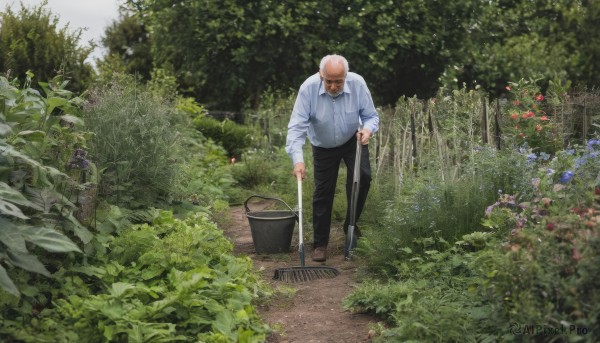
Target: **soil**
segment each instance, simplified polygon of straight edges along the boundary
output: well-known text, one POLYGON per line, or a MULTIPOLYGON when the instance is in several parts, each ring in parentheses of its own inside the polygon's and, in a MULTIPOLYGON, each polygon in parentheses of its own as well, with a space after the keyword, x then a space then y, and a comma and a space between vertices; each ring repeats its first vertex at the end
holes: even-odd
MULTIPOLYGON (((274 331, 267 340, 268 343, 290 343, 371 342, 370 325, 377 323, 377 318, 367 314, 350 312, 342 308, 342 301, 358 284, 357 273, 358 269, 357 260, 344 260, 344 238, 342 229, 332 227, 327 261, 323 264, 311 261, 312 246, 305 238, 305 254, 306 266, 332 266, 339 270, 340 274, 333 278, 320 278, 304 282, 288 283, 273 279, 274 271, 280 268, 300 266, 300 257, 298 251, 297 225, 289 253, 277 254, 257 254, 253 243, 250 225, 243 206, 230 207, 230 217, 226 224, 222 224, 225 234, 234 244, 234 254, 249 256, 253 261, 255 269, 263 276, 264 280, 278 290, 277 295, 263 304, 259 304, 256 308, 261 317, 274 331)), ((269 206, 269 202, 261 201, 252 204, 251 211, 261 211, 269 206)))

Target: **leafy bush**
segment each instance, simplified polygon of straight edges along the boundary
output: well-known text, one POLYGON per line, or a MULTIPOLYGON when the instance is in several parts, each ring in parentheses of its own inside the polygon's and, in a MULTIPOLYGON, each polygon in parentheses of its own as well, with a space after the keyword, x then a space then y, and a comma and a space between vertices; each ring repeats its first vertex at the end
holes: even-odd
POLYGON ((102 171, 100 194, 118 204, 127 204, 133 208, 146 204, 152 204, 161 199, 165 199, 169 193, 176 175, 178 158, 175 154, 178 141, 178 133, 171 124, 172 119, 172 108, 161 99, 146 91, 131 78, 122 77, 114 79, 113 83, 90 90, 89 100, 85 103, 85 124, 87 129, 95 134, 88 142, 90 158, 96 162, 98 169, 102 171))
POLYGON ((545 105, 545 98, 533 81, 526 81, 522 80, 517 83, 510 83, 507 89, 512 97, 512 101, 508 109, 509 114, 508 123, 506 126, 506 138, 510 145, 524 146, 526 148, 530 148, 534 152, 544 152, 552 155, 562 147, 562 138, 559 133, 558 123, 558 119, 549 114, 544 111, 545 105))
POLYGON ((53 306, 40 308, 37 317, 24 313, 17 317, 4 316, 0 329, 0 336, 11 340, 44 342, 65 341, 112 341, 116 342, 190 340, 210 342, 263 342, 269 329, 260 320, 251 303, 258 295, 264 295, 269 291, 258 275, 253 273, 251 259, 231 256, 232 245, 205 215, 195 214, 183 220, 174 219, 170 212, 160 211, 153 225, 141 224, 120 231, 110 242, 108 254, 99 253, 85 264, 71 268, 70 272, 61 275, 65 280, 59 289, 53 289, 53 306))
POLYGON ((481 224, 485 208, 498 197, 498 193, 514 192, 530 188, 528 177, 535 169, 527 164, 526 157, 509 151, 499 152, 492 149, 481 149, 472 156, 473 160, 465 163, 459 177, 454 182, 446 182, 437 176, 437 170, 427 173, 423 172, 420 177, 407 180, 402 190, 402 195, 389 195, 390 189, 376 189, 371 193, 365 214, 365 220, 376 218, 375 224, 367 222, 367 227, 376 226, 372 229, 366 230, 365 237, 369 244, 369 248, 364 250, 359 247, 358 252, 370 268, 381 272, 385 275, 395 275, 394 260, 403 259, 399 249, 406 247, 416 250, 420 249, 418 240, 436 235, 451 243, 464 235, 484 229, 481 224))
MULTIPOLYGON (((364 310, 380 314, 391 325, 380 329, 376 341, 479 341, 594 342, 600 335, 597 325, 600 308, 599 260, 600 200, 600 140, 592 139, 583 147, 558 152, 553 159, 543 153, 526 155, 513 152, 524 168, 523 179, 528 182, 513 190, 517 195, 501 194, 500 199, 486 209, 481 231, 465 235, 453 244, 444 239, 441 231, 414 239, 411 246, 403 246, 393 239, 387 239, 397 252, 392 256, 389 250, 382 250, 388 260, 385 268, 374 269, 385 262, 371 258, 369 266, 387 277, 385 282, 372 281, 363 284, 343 302, 347 309, 364 310)), ((368 256, 381 253, 370 238, 360 244, 368 256)))
POLYGON ((239 159, 244 151, 251 146, 251 130, 246 127, 229 120, 219 121, 213 118, 205 116, 198 116, 193 120, 196 127, 204 136, 213 140, 223 146, 226 150, 230 157, 239 159))
POLYGON ((52 253, 81 252, 80 248, 68 237, 77 237, 86 245, 92 238, 92 234, 76 220, 77 210, 76 200, 80 189, 78 181, 81 170, 75 170, 75 180, 65 173, 68 160, 75 150, 85 144, 86 134, 80 130, 81 124, 79 104, 82 100, 63 88, 67 84, 58 79, 42 84, 47 96, 43 96, 36 90, 29 87, 29 81, 22 89, 0 76, 0 287, 17 298, 24 287, 30 296, 36 293, 35 289, 28 285, 38 277, 34 274, 23 273, 22 270, 49 277, 52 272, 46 267, 61 258, 52 253))

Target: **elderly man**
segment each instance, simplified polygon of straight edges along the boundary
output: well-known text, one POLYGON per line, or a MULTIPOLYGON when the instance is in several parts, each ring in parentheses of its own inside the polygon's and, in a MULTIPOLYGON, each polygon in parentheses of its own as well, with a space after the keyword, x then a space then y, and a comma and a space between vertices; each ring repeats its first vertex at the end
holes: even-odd
MULTIPOLYGON (((293 161, 293 173, 295 177, 305 179, 306 173, 302 149, 307 135, 312 145, 315 188, 313 196, 313 216, 314 242, 313 261, 326 262, 331 222, 332 209, 340 162, 343 160, 347 168, 346 192, 348 205, 344 227, 346 232, 350 219, 350 204, 357 140, 363 145, 367 145, 371 137, 378 130, 379 118, 369 90, 363 78, 358 74, 350 72, 347 60, 341 55, 328 55, 321 60, 319 72, 309 77, 300 87, 288 127, 286 151, 293 161)), ((356 212, 356 221, 360 216, 370 187, 371 175, 368 148, 361 149, 361 173, 356 212)), ((360 237, 360 231, 356 227, 356 235, 360 237)))

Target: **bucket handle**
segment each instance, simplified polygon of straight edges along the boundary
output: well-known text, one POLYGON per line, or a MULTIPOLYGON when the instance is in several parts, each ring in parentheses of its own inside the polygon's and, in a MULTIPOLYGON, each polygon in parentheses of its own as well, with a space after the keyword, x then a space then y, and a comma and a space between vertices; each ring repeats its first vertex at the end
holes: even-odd
POLYGON ((287 207, 289 208, 292 213, 294 213, 295 217, 296 217, 296 221, 298 221, 298 214, 285 202, 281 199, 273 197, 270 197, 256 194, 249 197, 248 197, 244 203, 244 206, 247 214, 250 210, 247 205, 248 202, 251 198, 256 197, 261 198, 267 200, 275 200, 283 203, 287 207))

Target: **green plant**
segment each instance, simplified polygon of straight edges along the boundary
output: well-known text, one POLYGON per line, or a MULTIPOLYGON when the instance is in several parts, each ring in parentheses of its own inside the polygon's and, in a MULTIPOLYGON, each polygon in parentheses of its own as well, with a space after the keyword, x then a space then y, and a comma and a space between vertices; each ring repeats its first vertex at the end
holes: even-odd
POLYGON ((250 258, 232 256, 232 243, 223 236, 223 232, 211 222, 206 214, 192 214, 183 220, 175 219, 170 211, 155 211, 153 224, 135 225, 115 231, 113 238, 97 236, 110 248, 93 255, 56 275, 62 280, 52 291, 52 306, 41 306, 35 314, 22 312, 17 316, 5 316, 0 323, 0 336, 7 339, 39 342, 66 341, 163 342, 177 340, 191 340, 209 342, 263 342, 269 329, 261 322, 251 303, 259 296, 270 296, 270 290, 253 271, 250 258))
POLYGON ((562 142, 562 138, 559 133, 557 119, 548 114, 544 111, 545 103, 544 105, 545 98, 534 81, 528 81, 522 80, 517 83, 511 83, 506 88, 513 97, 511 105, 506 109, 509 114, 508 125, 506 125, 506 133, 509 141, 515 141, 517 146, 524 146, 531 149, 535 152, 544 152, 552 155, 561 148, 562 142))
POLYGON ((51 253, 81 252, 80 248, 66 235, 77 236, 85 245, 91 241, 92 235, 76 218, 77 205, 71 201, 78 192, 79 170, 75 181, 66 174, 68 158, 75 150, 85 144, 85 133, 79 130, 81 125, 79 105, 81 100, 65 89, 66 83, 57 78, 48 83, 41 84, 47 96, 43 96, 37 91, 29 87, 29 81, 22 89, 0 76, 0 271, 0 285, 3 290, 18 297, 20 293, 19 289, 25 287, 29 296, 39 294, 34 285, 27 286, 37 276, 20 272, 21 270, 49 277, 52 273, 47 267, 57 258, 51 253))
POLYGON ((84 108, 86 128, 95 134, 88 142, 90 159, 94 160, 102 174, 102 181, 99 194, 119 204, 127 204, 132 207, 156 203, 167 198, 178 170, 178 164, 182 159, 175 155, 179 137, 178 133, 172 126, 173 116, 171 107, 136 83, 132 78, 121 76, 114 79, 112 83, 90 90, 89 97, 84 108))
POLYGON ((230 120, 219 121, 213 118, 202 115, 194 118, 193 122, 196 127, 206 138, 210 138, 224 147, 231 158, 239 159, 244 152, 251 146, 251 130, 247 127, 237 124, 230 120))

